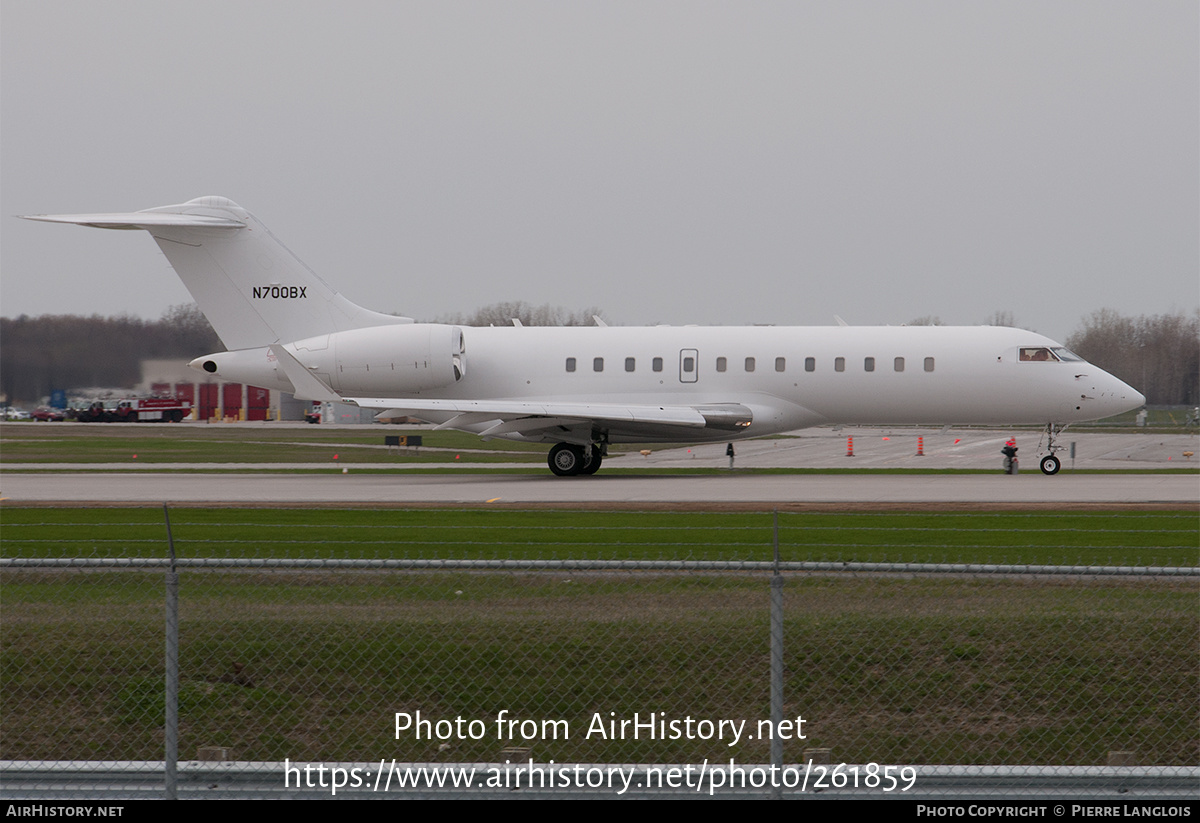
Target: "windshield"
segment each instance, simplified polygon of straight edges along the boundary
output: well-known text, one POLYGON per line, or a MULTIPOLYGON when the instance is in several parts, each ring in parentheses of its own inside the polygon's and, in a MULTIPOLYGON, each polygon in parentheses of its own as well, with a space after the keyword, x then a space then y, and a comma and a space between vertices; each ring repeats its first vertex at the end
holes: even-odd
POLYGON ((1060 360, 1070 362, 1085 362, 1083 358, 1064 347, 1056 347, 1051 350, 1060 360))

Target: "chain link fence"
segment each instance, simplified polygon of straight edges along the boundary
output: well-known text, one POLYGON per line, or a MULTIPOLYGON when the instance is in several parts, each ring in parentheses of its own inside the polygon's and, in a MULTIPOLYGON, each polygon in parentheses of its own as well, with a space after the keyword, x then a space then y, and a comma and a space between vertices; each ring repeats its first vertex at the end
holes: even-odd
POLYGON ((132 557, 123 549, 88 558, 28 549, 40 532, 32 530, 22 557, 8 551, 0 569, 4 624, 0 756, 12 775, 66 763, 76 769, 111 760, 109 771, 162 772, 173 744, 184 769, 217 761, 225 788, 234 774, 253 774, 284 789, 286 769, 343 763, 346 792, 355 767, 366 788, 401 764, 479 769, 479 786, 487 769, 562 768, 567 764, 677 768, 699 764, 856 764, 855 780, 896 767, 896 778, 996 767, 1026 771, 1028 787, 1044 774, 1104 776, 1123 765, 1194 780, 1200 765, 1197 576, 1196 567, 993 565, 802 559, 784 531, 779 560, 701 560, 634 549, 628 558, 194 557, 132 557), (772 715, 772 579, 780 592, 781 693, 772 715), (173 574, 177 580, 177 680, 164 653, 173 574), (171 703, 177 705, 177 739, 169 732, 171 703))

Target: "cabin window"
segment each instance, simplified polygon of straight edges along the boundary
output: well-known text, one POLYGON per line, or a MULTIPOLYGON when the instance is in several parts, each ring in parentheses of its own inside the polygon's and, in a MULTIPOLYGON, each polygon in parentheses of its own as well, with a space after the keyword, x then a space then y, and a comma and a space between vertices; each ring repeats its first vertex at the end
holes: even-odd
POLYGON ((662 372, 663 368, 663 358, 659 357, 654 357, 652 360, 652 370, 655 372, 662 372))
POLYGON ((565 363, 566 371, 570 373, 571 372, 575 372, 577 363, 576 358, 572 357, 567 357, 565 363))
POLYGON ((683 372, 690 374, 695 371, 695 358, 691 356, 685 356, 683 359, 683 372))
POLYGON ((807 357, 805 360, 805 372, 815 372, 815 357, 807 357))
POLYGON ((1049 348, 1043 347, 1022 347, 1019 351, 1019 360, 1023 362, 1058 362, 1058 357, 1049 348))
POLYGON ((627 357, 625 360, 625 372, 635 372, 635 358, 631 357, 627 357))
POLYGON ((596 357, 593 361, 593 370, 596 372, 602 372, 604 368, 604 357, 596 357))
POLYGON ((864 370, 867 372, 873 372, 875 369, 875 357, 866 357, 864 360, 864 370))
POLYGON ((933 372, 935 367, 935 359, 932 357, 925 357, 924 360, 924 372, 933 372))
POLYGON ((755 372, 755 357, 746 357, 745 360, 745 372, 755 372))
POLYGON ((905 361, 903 357, 896 357, 894 360, 894 371, 899 372, 903 372, 905 367, 905 361))
POLYGON ((716 372, 725 372, 727 369, 727 359, 724 357, 718 357, 716 360, 716 372))
POLYGON ((834 362, 835 372, 845 372, 845 357, 837 357, 834 362))
POLYGON ((782 357, 776 357, 775 360, 775 372, 784 372, 786 367, 786 358, 782 357))

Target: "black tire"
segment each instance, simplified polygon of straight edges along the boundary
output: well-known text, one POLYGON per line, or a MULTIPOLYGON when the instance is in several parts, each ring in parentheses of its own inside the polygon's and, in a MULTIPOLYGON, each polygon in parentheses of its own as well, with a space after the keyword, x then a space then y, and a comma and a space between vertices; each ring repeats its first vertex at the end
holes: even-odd
POLYGON ((601 466, 603 457, 600 448, 596 446, 592 446, 590 450, 590 459, 581 469, 579 474, 584 475, 593 475, 598 471, 601 466))
POLYGON ((551 471, 558 476, 573 476, 579 474, 584 466, 583 451, 580 447, 565 443, 557 443, 550 451, 548 455, 548 464, 551 471))
POLYGON ((1060 459, 1053 455, 1047 455, 1041 459, 1040 466, 1042 473, 1049 476, 1057 474, 1061 467, 1061 463, 1060 459))

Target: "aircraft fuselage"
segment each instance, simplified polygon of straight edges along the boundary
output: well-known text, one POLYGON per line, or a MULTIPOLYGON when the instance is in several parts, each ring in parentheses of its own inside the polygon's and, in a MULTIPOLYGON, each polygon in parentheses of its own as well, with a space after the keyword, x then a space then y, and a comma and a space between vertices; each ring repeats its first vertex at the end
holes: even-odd
MULTIPOLYGON (((1021 360, 1021 350, 1063 352, 1057 343, 1033 332, 1005 327, 460 327, 429 324, 369 328, 320 336, 285 346, 310 370, 344 398, 394 399, 395 409, 407 408, 405 401, 490 399, 534 403, 580 403, 679 406, 738 404, 751 410, 753 423, 737 430, 717 427, 690 429, 635 422, 604 425, 609 442, 721 440, 787 431, 822 424, 1063 424, 1106 417, 1141 405, 1141 395, 1104 371, 1082 360, 1021 360), (455 357, 462 375, 455 378, 455 357)), ((291 391, 292 386, 266 347, 199 358, 195 363, 216 362, 218 376, 291 391)), ((557 434, 548 432, 495 434, 513 439, 554 441, 557 434)), ((424 410, 418 415, 435 423, 447 422, 459 412, 424 410)), ((461 428, 483 431, 489 421, 467 424, 461 428)))

